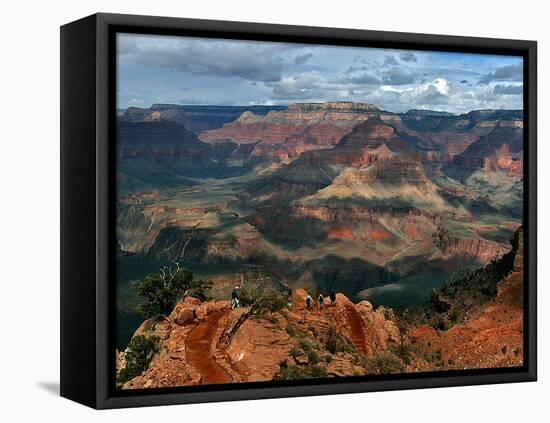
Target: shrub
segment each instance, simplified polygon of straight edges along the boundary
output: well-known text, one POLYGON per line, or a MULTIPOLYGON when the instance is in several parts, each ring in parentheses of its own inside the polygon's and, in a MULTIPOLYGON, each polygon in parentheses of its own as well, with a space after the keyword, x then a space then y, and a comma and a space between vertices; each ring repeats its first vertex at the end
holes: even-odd
POLYGON ((350 340, 342 338, 338 338, 338 350, 346 353, 353 354, 357 353, 357 350, 354 344, 350 340))
POLYGON ((367 371, 368 373, 373 374, 401 373, 405 370, 402 362, 399 358, 395 356, 389 351, 385 351, 363 361, 363 366, 367 371))
POLYGON ((296 366, 287 366, 283 368, 282 368, 279 373, 275 376, 274 380, 293 380, 302 379, 306 378, 305 373, 300 367, 296 366))
POLYGON ((253 315, 278 312, 287 306, 288 300, 282 293, 272 289, 263 289, 257 288, 252 290, 244 289, 241 290, 240 303, 245 307, 250 307, 250 314, 253 315))
POLYGON ((132 338, 127 348, 125 356, 125 366, 119 373, 118 382, 123 384, 137 376, 147 369, 153 356, 158 350, 159 337, 153 336, 148 337, 146 336, 140 335, 132 338))
POLYGON ((275 376, 275 380, 294 380, 316 378, 325 378, 329 376, 326 370, 323 366, 315 365, 309 365, 308 367, 302 368, 298 366, 290 366, 282 367, 279 373, 275 376))
POLYGON ((332 361, 332 356, 330 354, 326 354, 324 360, 325 358, 325 362, 327 363, 331 363, 332 361))
POLYGON ((296 330, 295 326, 291 324, 288 324, 286 327, 286 331, 289 336, 291 337, 295 337, 297 333, 296 330))
POLYGON ((212 282, 199 279, 195 279, 192 272, 176 263, 175 268, 163 266, 160 273, 156 273, 150 274, 141 280, 132 282, 132 286, 136 289, 139 295, 145 297, 146 301, 140 308, 141 313, 147 318, 156 318, 169 315, 172 311, 178 299, 186 295, 191 295, 203 300, 207 299, 205 292, 212 287, 212 282))
POLYGON ((227 335, 230 340, 240 327, 248 318, 260 316, 275 321, 268 315, 280 311, 288 305, 288 298, 279 291, 272 289, 263 289, 259 286, 256 286, 256 288, 251 290, 246 289, 242 289, 240 294, 240 304, 244 307, 249 308, 246 312, 242 314, 227 335))
POLYGON ((335 354, 337 351, 338 342, 338 338, 336 330, 334 326, 330 326, 327 337, 326 344, 326 348, 330 353, 335 354))
POLYGON ((310 332, 312 333, 314 337, 317 337, 318 335, 318 331, 316 327, 312 325, 310 325, 309 328, 310 332))
POLYGON ((309 363, 311 364, 315 364, 319 363, 320 359, 316 351, 312 350, 307 353, 309 363))
POLYGON ((295 359, 300 356, 304 355, 303 351, 296 347, 293 347, 290 351, 290 355, 295 359))
POLYGON ((305 352, 309 352, 313 350, 313 346, 311 342, 307 339, 303 339, 301 340, 300 341, 300 346, 305 352))
POLYGON ((313 378, 326 378, 329 376, 325 367, 321 366, 313 365, 315 366, 309 366, 307 371, 308 377, 313 378))

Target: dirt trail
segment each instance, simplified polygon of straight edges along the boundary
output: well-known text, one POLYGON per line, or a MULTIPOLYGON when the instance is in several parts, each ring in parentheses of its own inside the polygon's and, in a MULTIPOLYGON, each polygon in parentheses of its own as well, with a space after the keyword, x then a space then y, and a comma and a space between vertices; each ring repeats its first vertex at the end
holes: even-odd
POLYGON ((214 312, 207 316, 206 320, 194 328, 188 335, 186 346, 186 353, 188 362, 201 374, 202 378, 201 384, 219 384, 232 382, 231 378, 219 364, 213 358, 210 350, 212 341, 216 330, 217 324, 220 319, 225 314, 222 312, 214 312))
POLYGON ((351 338, 356 348, 361 352, 366 353, 365 342, 365 335, 363 330, 362 319, 358 312, 350 305, 346 305, 345 309, 346 317, 348 321, 350 327, 351 333, 351 338))

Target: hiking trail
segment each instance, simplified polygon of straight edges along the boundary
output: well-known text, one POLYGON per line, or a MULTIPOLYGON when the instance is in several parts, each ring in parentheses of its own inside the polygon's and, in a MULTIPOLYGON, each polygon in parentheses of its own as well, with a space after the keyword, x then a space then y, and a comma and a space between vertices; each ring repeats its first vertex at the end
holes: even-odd
POLYGON ((219 384, 232 382, 232 378, 227 373, 215 360, 212 356, 211 351, 211 346, 216 330, 218 322, 226 313, 220 311, 216 311, 207 316, 205 321, 196 326, 188 335, 186 346, 186 354, 188 362, 202 377, 201 384, 219 384))
POLYGON ((362 319, 358 312, 356 311, 354 307, 350 305, 346 305, 345 309, 346 317, 350 327, 351 333, 351 338, 356 348, 362 353, 366 353, 365 340, 365 335, 363 329, 362 319))

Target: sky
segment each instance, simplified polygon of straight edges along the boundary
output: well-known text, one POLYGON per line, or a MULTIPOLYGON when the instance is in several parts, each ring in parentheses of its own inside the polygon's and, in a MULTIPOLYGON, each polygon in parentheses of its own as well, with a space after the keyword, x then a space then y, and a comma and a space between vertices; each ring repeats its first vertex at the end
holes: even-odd
POLYGON ((410 109, 426 109, 460 113, 481 109, 523 109, 523 90, 522 57, 353 47, 164 36, 133 34, 117 34, 117 108, 123 109, 131 106, 147 108, 156 103, 211 105, 282 105, 303 102, 349 101, 370 103, 390 112, 403 112, 410 109))

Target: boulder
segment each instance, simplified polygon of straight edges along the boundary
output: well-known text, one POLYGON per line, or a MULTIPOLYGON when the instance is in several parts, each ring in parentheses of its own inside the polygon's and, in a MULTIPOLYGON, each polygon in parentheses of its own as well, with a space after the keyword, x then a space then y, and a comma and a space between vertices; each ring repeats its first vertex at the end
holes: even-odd
POLYGON ((178 303, 172 312, 169 317, 170 320, 181 326, 189 323, 193 321, 195 314, 195 309, 198 307, 187 301, 183 301, 178 303))
POLYGON ((278 324, 271 324, 267 321, 261 320, 247 319, 236 332, 227 348, 226 353, 230 360, 247 369, 246 376, 246 381, 265 381, 272 380, 274 376, 278 373, 280 364, 288 358, 290 349, 290 337, 282 327, 278 324))
POLYGON ((172 329, 172 325, 168 322, 163 320, 163 321, 158 322, 155 326, 153 334, 154 336, 158 336, 161 340, 165 340, 169 338, 172 329))
POLYGON ((208 315, 214 312, 226 311, 231 309, 231 301, 208 301, 195 308, 195 314, 198 320, 201 321, 205 320, 208 315))
POLYGON ((368 301, 364 300, 356 304, 356 309, 363 315, 364 315, 373 311, 373 305, 368 301))
POLYGON ((190 296, 186 296, 183 301, 184 303, 193 305, 197 306, 201 304, 201 301, 198 299, 190 296))

